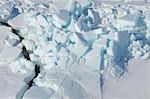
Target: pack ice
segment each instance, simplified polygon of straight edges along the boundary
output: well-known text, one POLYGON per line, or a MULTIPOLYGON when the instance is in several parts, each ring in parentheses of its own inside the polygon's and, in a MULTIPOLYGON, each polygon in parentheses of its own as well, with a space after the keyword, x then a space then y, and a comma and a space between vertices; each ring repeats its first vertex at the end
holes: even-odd
POLYGON ((114 0, 110 1, 104 0, 1 0, 0 3, 0 81, 0 99, 111 99, 150 99, 150 89, 149 85, 150 79, 150 29, 150 0, 142 0, 138 1, 134 0, 114 0))

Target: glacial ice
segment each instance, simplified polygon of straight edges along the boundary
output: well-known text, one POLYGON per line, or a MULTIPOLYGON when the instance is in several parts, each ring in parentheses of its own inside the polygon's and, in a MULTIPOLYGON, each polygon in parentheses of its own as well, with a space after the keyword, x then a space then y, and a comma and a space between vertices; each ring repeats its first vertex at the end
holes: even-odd
POLYGON ((125 99, 137 98, 148 99, 149 92, 146 90, 149 90, 148 84, 149 76, 148 70, 150 55, 150 51, 149 6, 149 1, 145 2, 129 1, 124 0, 120 1, 82 0, 8 0, 1 0, 0 3, 0 77, 1 81, 0 86, 0 99, 62 99, 60 98, 69 99, 110 99, 110 97, 113 99, 125 99), (126 88, 133 88, 130 90, 126 88))
POLYGON ((42 87, 32 86, 34 87, 32 87, 27 91, 22 99, 50 99, 50 96, 52 93, 50 89, 42 87))
POLYGON ((58 14, 53 16, 54 20, 54 24, 58 27, 60 28, 65 27, 69 24, 69 22, 71 19, 68 11, 66 10, 60 10, 58 14), (60 25, 62 26, 59 26, 60 25))

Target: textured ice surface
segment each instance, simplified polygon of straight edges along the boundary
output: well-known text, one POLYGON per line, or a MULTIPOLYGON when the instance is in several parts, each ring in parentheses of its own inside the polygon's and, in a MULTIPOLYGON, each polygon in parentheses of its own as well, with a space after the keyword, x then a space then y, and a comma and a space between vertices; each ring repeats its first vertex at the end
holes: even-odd
POLYGON ((149 70, 150 62, 149 64, 150 56, 150 18, 149 9, 150 1, 124 0, 120 1, 114 0, 110 1, 106 0, 1 0, 0 3, 0 81, 0 99, 68 99, 139 99, 149 99, 150 90, 149 83, 150 77, 149 70))
POLYGON ((134 60, 131 60, 133 61, 129 63, 128 70, 128 72, 130 73, 126 74, 119 79, 121 80, 116 81, 113 79, 107 79, 106 82, 106 86, 104 91, 105 91, 104 99, 121 99, 119 98, 124 99, 142 99, 140 98, 145 99, 149 99, 150 95, 149 96, 150 92, 149 85, 150 79, 149 72, 150 68, 149 67, 149 63, 150 61, 142 61, 138 59, 134 60))
MULTIPOLYGON (((11 68, 9 66, 5 65, 0 65, 0 80, 1 78, 0 87, 0 98, 5 99, 15 99, 17 94, 18 93, 21 88, 22 90, 22 88, 25 84, 24 79, 28 74, 26 73, 22 74, 18 72, 20 71, 14 72, 13 72, 11 68)), ((13 66, 12 68, 14 68, 13 66)))
POLYGON ((27 91, 22 99, 50 99, 50 95, 54 92, 50 92, 51 90, 47 88, 34 86, 32 87, 27 91))

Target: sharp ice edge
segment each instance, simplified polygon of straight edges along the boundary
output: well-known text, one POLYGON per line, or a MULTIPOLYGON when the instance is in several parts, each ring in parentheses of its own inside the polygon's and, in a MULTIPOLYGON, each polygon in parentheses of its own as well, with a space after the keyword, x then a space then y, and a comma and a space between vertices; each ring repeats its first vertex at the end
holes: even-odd
MULTIPOLYGON (((131 20, 131 15, 133 18, 134 11, 128 10, 128 7, 124 7, 125 11, 119 12, 116 5, 113 9, 109 9, 107 13, 109 17, 106 17, 103 11, 99 11, 97 7, 99 6, 98 1, 93 0, 93 1, 90 0, 84 3, 80 1, 72 0, 67 4, 65 1, 63 2, 67 8, 63 8, 56 4, 57 0, 55 1, 47 0, 46 2, 43 0, 22 0, 24 1, 16 0, 5 0, 0 2, 3 8, 7 7, 7 10, 0 11, 2 14, 0 17, 1 24, 8 27, 12 27, 12 32, 19 37, 21 44, 19 44, 16 40, 10 39, 7 40, 7 45, 15 47, 17 46, 22 47, 22 54, 26 60, 24 64, 32 66, 31 63, 35 66, 40 64, 40 71, 45 71, 61 64, 65 65, 68 64, 70 65, 76 63, 76 62, 80 64, 82 63, 86 64, 89 60, 87 60, 93 51, 93 50, 98 49, 98 53, 101 53, 101 61, 99 62, 100 66, 99 70, 100 74, 100 86, 101 94, 103 94, 104 80, 106 76, 112 76, 118 78, 122 76, 127 70, 127 66, 129 59, 137 58, 146 59, 150 59, 150 41, 148 40, 150 37, 147 31, 148 28, 143 11, 139 10, 136 17, 131 20), (102 52, 100 49, 99 44, 94 43, 101 39, 106 39, 106 44, 102 45, 102 52), (116 24, 113 23, 116 19, 123 24, 118 23, 116 24), (110 72, 110 75, 105 75, 105 72, 110 72), (12 7, 11 3, 15 4, 12 7), (107 71, 108 68, 111 71, 107 71), (95 32, 93 31, 98 30, 95 32)), ((30 80, 27 83, 18 93, 17 97, 22 98, 24 93, 30 88, 32 83, 38 84, 38 79, 45 82, 45 76, 41 77, 41 80, 39 76, 34 74, 34 77, 30 80), (35 82, 32 80, 35 79, 35 82)), ((30 67, 26 65, 26 68, 36 73, 39 72, 30 67)), ((133 5, 137 2, 125 2, 121 4, 129 4, 133 5)), ((107 4, 113 6, 108 2, 102 1, 101 3, 107 4)), ((120 4, 120 2, 111 2, 113 3, 120 4)), ((149 4, 149 2, 146 3, 149 4)))
MULTIPOLYGON (((16 99, 22 99, 25 92, 29 89, 30 89, 30 86, 31 88, 34 82, 33 81, 38 75, 40 71, 40 66, 36 64, 35 63, 35 67, 33 68, 35 68, 32 74, 25 78, 24 81, 25 79, 25 84, 24 85, 17 94, 16 97, 16 99)), ((22 49, 22 53, 25 59, 31 61, 31 60, 29 56, 29 52, 27 50, 25 46, 23 46, 22 49)), ((12 33, 16 35, 20 38, 20 43, 24 38, 21 36, 20 36, 18 31, 17 30, 12 28, 12 33)), ((2 25, 12 27, 6 23, 1 22, 2 25)))

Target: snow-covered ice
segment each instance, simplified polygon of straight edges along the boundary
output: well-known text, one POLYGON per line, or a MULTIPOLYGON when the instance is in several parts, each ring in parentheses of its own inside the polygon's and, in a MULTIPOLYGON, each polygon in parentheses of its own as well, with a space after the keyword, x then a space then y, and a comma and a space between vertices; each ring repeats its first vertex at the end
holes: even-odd
POLYGON ((106 0, 0 0, 0 81, 0 99, 75 99, 150 99, 150 75, 149 71, 150 61, 150 14, 149 10, 150 0, 139 0, 141 1, 133 0, 114 0, 110 1, 106 0))

